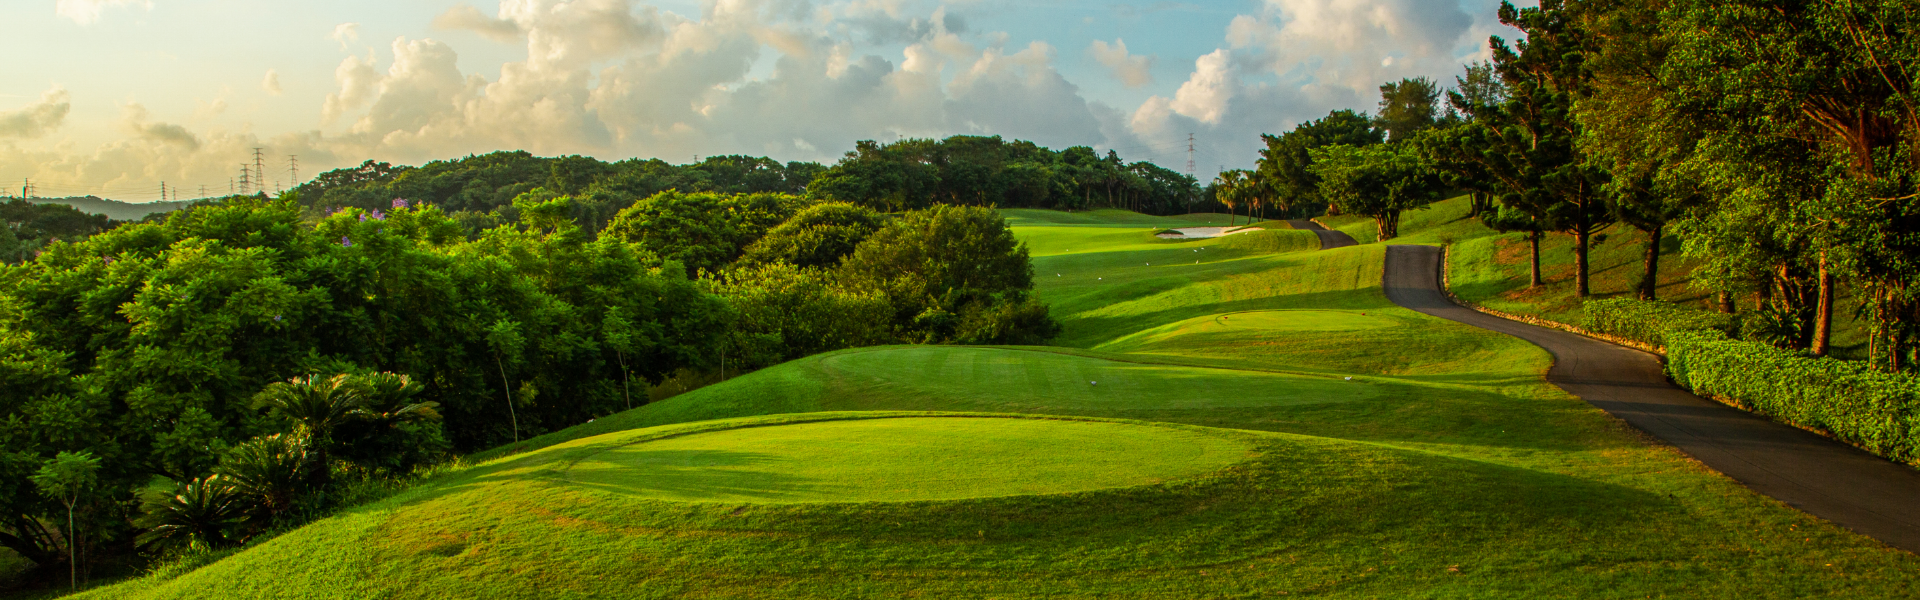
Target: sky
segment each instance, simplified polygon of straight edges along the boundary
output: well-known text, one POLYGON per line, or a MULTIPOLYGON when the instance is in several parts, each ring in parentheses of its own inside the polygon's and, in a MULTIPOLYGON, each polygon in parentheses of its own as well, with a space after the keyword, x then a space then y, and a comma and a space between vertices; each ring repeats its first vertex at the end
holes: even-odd
POLYGON ((1030 0, 332 0, 321 2, 242 0, 23 0, 0 4, 0 20, 12 24, 0 50, 11 58, 0 70, 0 194, 18 195, 30 179, 39 198, 92 194, 132 202, 174 199, 226 194, 259 147, 267 192, 369 159, 408 165, 500 150, 525 150, 541 156, 580 154, 607 160, 656 157, 678 165, 709 155, 740 154, 832 164, 859 140, 994 134, 1057 148, 1085 145, 1186 172, 1191 134, 1195 177, 1208 182, 1222 168, 1252 168, 1264 133, 1280 133, 1337 109, 1375 110, 1379 83, 1423 75, 1450 85, 1468 61, 1485 59, 1488 36, 1517 37, 1495 19, 1498 0, 1221 0, 1206 2, 1130 2, 1030 0))

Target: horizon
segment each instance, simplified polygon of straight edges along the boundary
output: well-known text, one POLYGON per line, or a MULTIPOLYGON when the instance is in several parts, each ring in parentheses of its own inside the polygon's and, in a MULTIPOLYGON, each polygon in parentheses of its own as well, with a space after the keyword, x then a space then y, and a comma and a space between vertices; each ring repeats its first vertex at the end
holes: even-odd
POLYGON ((1280 0, 1215 4, 1098 2, 707 0, 520 0, 406 3, 347 2, 285 7, 192 0, 60 0, 0 7, 25 32, 4 42, 15 56, 39 56, 0 89, 0 188, 17 194, 30 178, 39 197, 97 196, 132 203, 158 200, 162 181, 182 199, 218 195, 262 147, 264 191, 287 188, 318 173, 371 160, 410 165, 502 150, 525 150, 539 156, 584 155, 607 161, 651 157, 682 165, 697 156, 736 154, 831 164, 858 141, 996 134, 1055 148, 1083 145, 1188 173, 1188 134, 1194 136, 1193 175, 1204 182, 1220 170, 1252 165, 1261 133, 1277 133, 1337 109, 1371 110, 1381 82, 1422 75, 1449 85, 1464 62, 1485 58, 1487 36, 1516 34, 1494 19, 1495 2, 1280 0))

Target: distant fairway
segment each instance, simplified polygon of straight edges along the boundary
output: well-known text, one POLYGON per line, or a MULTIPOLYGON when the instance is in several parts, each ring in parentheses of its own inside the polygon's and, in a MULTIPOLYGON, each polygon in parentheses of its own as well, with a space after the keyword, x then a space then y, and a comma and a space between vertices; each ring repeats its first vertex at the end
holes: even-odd
POLYGON ((667 500, 717 502, 837 502, 943 500, 1029 494, 1049 494, 1148 484, 1214 470, 1246 457, 1251 448, 1245 443, 1186 430, 1105 422, 1007 418, 923 417, 835 421, 723 430, 616 446, 578 460, 563 472, 570 483, 594 489, 667 500))
POLYGON ((1383 247, 1373 244, 1319 251, 1318 236, 1269 221, 1270 230, 1208 240, 1157 240, 1164 226, 1225 223, 1225 216, 1156 217, 1116 211, 1058 212, 1004 210, 1032 251, 1037 290, 1066 331, 1049 347, 883 346, 809 356, 471 458, 477 463, 380 502, 343 512, 183 574, 166 573, 89 593, 90 598, 1223 598, 1316 597, 1339 598, 1914 598, 1920 560, 1752 493, 1545 382, 1550 355, 1525 341, 1397 308, 1381 294, 1383 247))

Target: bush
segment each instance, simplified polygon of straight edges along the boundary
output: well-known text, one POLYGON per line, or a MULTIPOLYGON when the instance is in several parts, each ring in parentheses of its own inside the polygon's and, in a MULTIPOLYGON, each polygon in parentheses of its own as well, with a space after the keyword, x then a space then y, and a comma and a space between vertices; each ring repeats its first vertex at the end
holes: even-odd
POLYGON ((1920 382, 1908 376, 1875 371, 1864 363, 1817 357, 1756 342, 1732 340, 1718 331, 1689 331, 1667 329, 1667 371, 1676 383, 1701 395, 1736 399, 1752 411, 1792 425, 1828 432, 1835 438, 1897 462, 1920 465, 1920 382))
POLYGON ((1584 327, 1590 331, 1619 337, 1658 347, 1668 346, 1667 336, 1674 331, 1714 330, 1731 337, 1738 332, 1737 320, 1731 315, 1688 308, 1664 302, 1618 298, 1589 301, 1584 304, 1585 321, 1584 327))

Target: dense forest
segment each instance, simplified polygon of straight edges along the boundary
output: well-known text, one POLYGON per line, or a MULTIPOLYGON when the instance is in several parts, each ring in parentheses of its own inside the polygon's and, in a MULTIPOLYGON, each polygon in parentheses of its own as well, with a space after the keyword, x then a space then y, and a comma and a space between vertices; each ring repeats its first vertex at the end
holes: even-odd
POLYGON ((32 258, 46 245, 64 240, 73 241, 110 229, 117 223, 105 216, 86 213, 64 204, 47 204, 30 202, 22 198, 0 203, 0 264, 18 264, 32 258))

